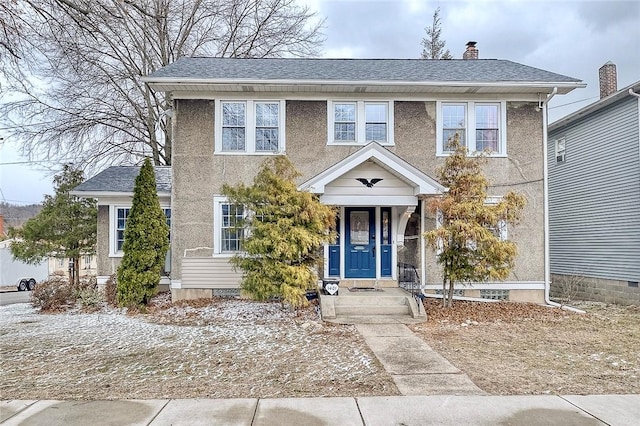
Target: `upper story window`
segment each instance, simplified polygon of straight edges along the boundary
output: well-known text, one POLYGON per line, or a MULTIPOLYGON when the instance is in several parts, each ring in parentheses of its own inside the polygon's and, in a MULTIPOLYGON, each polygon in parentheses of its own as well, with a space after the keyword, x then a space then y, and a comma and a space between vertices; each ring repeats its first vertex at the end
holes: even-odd
POLYGON ((555 151, 556 163, 562 163, 566 161, 566 141, 563 137, 562 139, 555 140, 555 151))
POLYGON ((328 101, 328 144, 345 145, 351 144, 362 145, 374 141, 384 145, 393 145, 393 101, 328 101))
POLYGON ((220 154, 270 154, 282 152, 285 148, 284 137, 284 117, 285 101, 229 100, 215 100, 215 153, 220 154))
MULTIPOLYGON (((124 234, 128 217, 132 208, 128 207, 110 206, 110 213, 111 221, 110 234, 109 255, 113 257, 118 257, 123 255, 122 249, 124 242, 124 234)), ((166 217, 166 222, 171 230, 171 209, 167 207, 161 207, 166 217)))
POLYGON ((437 155, 448 155, 451 151, 447 144, 457 132, 461 144, 467 147, 470 152, 490 151, 490 156, 506 156, 506 102, 437 102, 437 112, 438 116, 437 125, 437 155))

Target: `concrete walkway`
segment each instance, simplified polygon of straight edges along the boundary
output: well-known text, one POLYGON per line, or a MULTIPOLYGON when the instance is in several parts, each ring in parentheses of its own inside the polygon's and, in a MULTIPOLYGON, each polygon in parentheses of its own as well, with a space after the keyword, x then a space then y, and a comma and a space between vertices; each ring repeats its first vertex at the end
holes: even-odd
POLYGON ((367 344, 392 378, 402 395, 484 395, 485 393, 472 382, 469 377, 436 352, 422 339, 417 336, 403 324, 356 324, 356 328, 363 336, 367 344))
POLYGON ((80 401, 0 401, 0 425, 42 426, 129 425, 275 425, 279 426, 352 425, 442 425, 544 425, 583 426, 597 425, 636 426, 640 419, 640 395, 553 396, 458 396, 435 395, 427 396, 259 399, 80 401))

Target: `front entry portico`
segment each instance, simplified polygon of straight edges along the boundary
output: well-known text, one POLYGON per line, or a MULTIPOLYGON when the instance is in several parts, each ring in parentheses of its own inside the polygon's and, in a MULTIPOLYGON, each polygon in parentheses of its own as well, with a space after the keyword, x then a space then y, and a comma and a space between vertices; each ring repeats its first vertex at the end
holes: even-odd
POLYGON ((324 278, 334 278, 354 280, 395 280, 398 247, 404 244, 404 231, 408 218, 418 205, 419 196, 440 194, 446 190, 442 185, 376 142, 372 142, 301 185, 299 189, 318 194, 322 203, 338 206, 339 212, 336 230, 338 237, 336 243, 325 248, 325 259, 324 278))

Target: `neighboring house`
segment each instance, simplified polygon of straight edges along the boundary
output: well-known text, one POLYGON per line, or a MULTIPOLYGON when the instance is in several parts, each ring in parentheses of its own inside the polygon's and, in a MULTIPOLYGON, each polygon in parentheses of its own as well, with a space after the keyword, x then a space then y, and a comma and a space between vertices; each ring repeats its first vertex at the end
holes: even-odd
MULTIPOLYGON (((477 283, 462 289, 467 296, 506 297, 512 300, 544 301, 546 291, 544 209, 545 121, 547 95, 564 94, 584 85, 579 80, 505 60, 479 60, 475 43, 469 42, 464 60, 310 59, 267 59, 183 58, 143 78, 153 91, 171 93, 173 130, 171 180, 158 180, 161 203, 171 210, 171 288, 174 300, 238 292, 241 274, 230 266, 228 259, 242 247, 242 233, 231 228, 235 216, 244 215, 242 206, 230 205, 221 193, 222 184, 250 183, 266 157, 285 153, 301 173, 300 188, 317 194, 322 202, 339 207, 338 241, 325 247, 321 278, 335 278, 348 285, 398 286, 398 263, 415 265, 426 292, 437 292, 442 282, 435 253, 425 248, 422 233, 437 226, 436 216, 425 208, 430 197, 437 197, 446 189, 433 178, 449 153, 445 141, 458 131, 471 151, 492 149, 485 171, 492 182, 490 203, 510 189, 526 194, 528 202, 521 225, 503 231, 503 237, 517 242, 520 254, 513 272, 506 282, 477 283)), ((74 192, 99 199, 98 275, 102 279, 114 272, 120 256, 118 234, 124 224, 120 218, 130 204, 135 169, 111 168, 80 185, 74 192)), ((169 168, 156 168, 156 173, 168 177, 169 168)))
MULTIPOLYGON (((79 261, 79 278, 88 277, 95 277, 97 274, 97 256, 89 254, 80 256, 79 261)), ((69 263, 71 259, 67 258, 61 258, 53 256, 48 257, 48 269, 49 275, 57 274, 58 275, 69 275, 69 263)))
POLYGON ((549 125, 548 150, 549 156, 550 248, 551 252, 552 294, 558 297, 569 297, 613 303, 640 304, 640 81, 618 91, 615 65, 609 62, 600 69, 600 87, 601 99, 549 125))

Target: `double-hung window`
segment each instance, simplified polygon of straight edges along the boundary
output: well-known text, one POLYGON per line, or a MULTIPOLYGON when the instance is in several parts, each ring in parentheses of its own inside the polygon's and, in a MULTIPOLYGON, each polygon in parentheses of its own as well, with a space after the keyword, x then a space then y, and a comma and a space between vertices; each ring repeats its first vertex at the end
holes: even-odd
MULTIPOLYGON (((117 257, 124 255, 122 250, 124 242, 124 237, 126 225, 131 208, 130 207, 110 206, 110 216, 112 219, 110 233, 110 256, 117 257)), ((171 208, 166 207, 162 207, 163 212, 165 215, 167 224, 171 229, 171 208)))
POLYGON ((215 153, 220 154, 271 154, 284 151, 284 115, 285 105, 284 101, 241 100, 215 100, 215 153))
POLYGON ((233 254, 242 251, 243 242, 245 235, 245 231, 243 224, 246 216, 244 206, 230 203, 225 197, 220 197, 216 196, 214 199, 214 254, 233 254))
POLYGON ((328 101, 328 144, 341 145, 362 145, 374 141, 384 145, 393 145, 393 101, 328 101))
POLYGON ((130 210, 130 208, 116 208, 116 227, 115 252, 122 252, 122 248, 124 243, 124 234, 126 223, 130 210))
POLYGON ((244 152, 246 149, 246 104, 242 102, 222 102, 222 150, 227 152, 232 151, 239 151, 244 152))
POLYGON ((506 157, 506 102, 477 102, 437 102, 437 111, 438 115, 437 126, 437 155, 447 155, 453 152, 449 144, 456 134, 461 145, 466 146, 469 152, 487 152, 491 156, 506 157))

